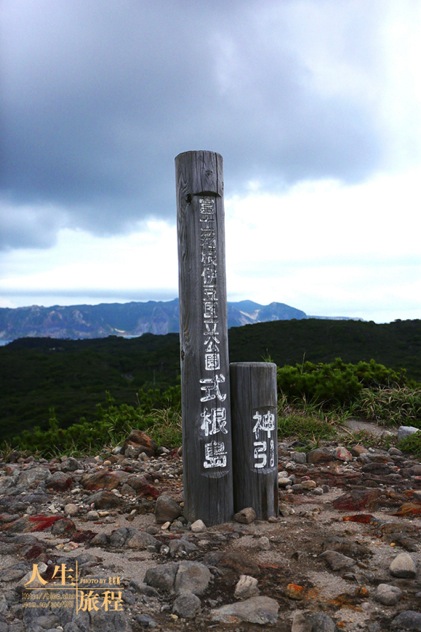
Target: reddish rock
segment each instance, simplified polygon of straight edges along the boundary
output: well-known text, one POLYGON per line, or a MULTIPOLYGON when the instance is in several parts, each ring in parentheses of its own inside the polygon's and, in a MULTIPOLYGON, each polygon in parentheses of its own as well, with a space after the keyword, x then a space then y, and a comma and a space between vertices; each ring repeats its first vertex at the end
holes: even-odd
POLYGON ((341 461, 345 461, 347 462, 352 461, 352 457, 353 458, 351 453, 348 449, 343 446, 338 446, 335 450, 335 458, 341 461))
POLYGON ((374 516, 370 514, 358 514, 354 515, 344 516, 342 519, 343 521, 354 522, 365 524, 374 524, 376 525, 380 523, 380 520, 374 516))
POLYGON ((318 595, 318 591, 316 588, 303 586, 299 584, 291 583, 286 586, 286 594, 290 599, 297 600, 311 600, 316 599, 318 595))
POLYGON ((68 475, 61 471, 56 471, 47 479, 46 483, 46 487, 51 490, 59 492, 69 490, 73 484, 73 480, 72 476, 68 475))
POLYGON ((47 550, 47 544, 39 542, 38 543, 24 547, 21 551, 21 553, 26 560, 31 561, 37 560, 41 561, 45 561, 47 557, 46 548, 47 550))
POLYGON ((350 451, 353 456, 358 457, 362 455, 362 454, 366 454, 368 453, 368 449, 364 447, 364 446, 360 444, 356 444, 350 448, 350 451))
POLYGON ((139 451, 139 453, 144 452, 148 456, 153 456, 156 454, 157 446, 151 437, 144 432, 137 429, 133 429, 130 433, 124 444, 122 450, 124 454, 126 450, 129 446, 139 451))
POLYGON ((381 498, 377 490, 371 489, 365 490, 353 490, 349 493, 343 495, 333 501, 332 504, 335 509, 342 511, 361 511, 368 508, 373 509, 377 507, 381 504, 381 498))
POLYGON ((142 475, 132 474, 127 478, 127 484, 135 491, 141 493, 148 486, 150 486, 150 481, 148 481, 146 477, 142 475))
POLYGON ((316 464, 323 463, 331 461, 335 459, 333 452, 328 448, 323 447, 321 448, 317 448, 308 452, 307 457, 307 462, 312 464, 316 464))
POLYGON ((152 498, 156 500, 160 495, 161 492, 154 486, 147 483, 145 483, 142 487, 137 489, 137 494, 139 497, 146 498, 152 498))
POLYGON ((406 517, 421 516, 421 503, 413 502, 408 502, 402 504, 398 510, 394 515, 399 516, 406 517))
POLYGON ((259 566, 251 559, 250 555, 239 551, 227 551, 229 552, 224 552, 218 561, 218 566, 224 568, 230 569, 240 575, 244 574, 254 576, 259 573, 259 566))
POLYGON ((56 522, 63 519, 63 516, 54 516, 38 515, 36 516, 30 516, 29 519, 30 527, 29 531, 44 531, 47 529, 51 528, 54 524, 56 522))
POLYGON ((127 479, 128 475, 124 472, 113 472, 106 469, 100 469, 93 473, 88 473, 81 478, 81 483, 84 488, 92 491, 104 489, 109 490, 115 489, 123 482, 127 479))
POLYGON ((52 526, 51 533, 54 535, 68 537, 72 536, 76 531, 76 527, 74 523, 71 519, 67 518, 62 518, 55 522, 52 526))

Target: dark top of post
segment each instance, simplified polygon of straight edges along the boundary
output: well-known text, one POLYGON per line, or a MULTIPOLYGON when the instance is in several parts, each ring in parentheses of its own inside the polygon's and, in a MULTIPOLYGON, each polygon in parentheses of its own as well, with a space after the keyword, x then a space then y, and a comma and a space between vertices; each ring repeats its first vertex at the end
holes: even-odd
POLYGON ((178 155, 175 160, 176 164, 177 184, 188 195, 200 195, 223 196, 223 159, 220 154, 208 151, 200 150, 184 152, 178 155))

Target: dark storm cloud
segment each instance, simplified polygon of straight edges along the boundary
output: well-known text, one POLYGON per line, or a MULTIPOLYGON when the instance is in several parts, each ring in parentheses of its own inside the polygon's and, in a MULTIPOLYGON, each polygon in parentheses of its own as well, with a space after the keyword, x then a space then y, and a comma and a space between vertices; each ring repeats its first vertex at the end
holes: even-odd
MULTIPOLYGON (((311 72, 289 44, 288 11, 293 3, 238 1, 206 3, 193 0, 4 0, 1 39, 2 108, 1 112, 3 164, 1 185, 5 205, 12 209, 30 205, 44 213, 49 208, 61 209, 67 226, 86 228, 100 235, 130 229, 133 222, 151 215, 174 218, 175 199, 173 158, 180 152, 192 149, 211 149, 224 155, 226 192, 242 192, 248 180, 260 179, 269 191, 279 189, 284 185, 304 178, 335 177, 348 181, 363 178, 378 165, 381 143, 369 104, 334 92, 325 94, 315 89, 311 72)), ((20 232, 18 211, 11 210, 9 244, 27 245, 31 231, 20 232)), ((360 52, 370 37, 370 26, 360 34, 360 52)), ((42 231, 34 229, 34 245, 42 246, 42 231)), ((321 1, 316 6, 334 7, 337 2, 321 1)), ((52 240, 47 229, 45 245, 52 240)))

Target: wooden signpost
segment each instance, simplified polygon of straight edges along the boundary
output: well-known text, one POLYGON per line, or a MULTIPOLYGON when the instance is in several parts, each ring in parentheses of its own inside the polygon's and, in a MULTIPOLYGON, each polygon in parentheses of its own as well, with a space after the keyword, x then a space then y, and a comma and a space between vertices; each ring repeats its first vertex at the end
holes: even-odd
POLYGON ((223 163, 220 154, 207 151, 190 151, 178 155, 175 160, 176 166, 178 239, 183 452, 184 515, 191 522, 201 519, 208 526, 230 521, 234 512, 252 506, 261 520, 278 515, 277 471, 277 398, 276 365, 267 363, 229 363, 228 346, 223 188, 223 163))
POLYGON ((272 363, 254 362, 243 362, 230 364, 233 446, 234 496, 234 508, 236 512, 246 507, 253 507, 259 519, 267 519, 278 515, 278 453, 277 430, 277 394, 276 365, 272 363))
POLYGON ((218 524, 231 520, 233 513, 233 486, 231 420, 226 295, 224 207, 223 200, 223 161, 219 154, 207 151, 190 151, 178 155, 175 160, 176 168, 179 275, 181 369, 183 444, 184 514, 189 521, 200 519, 207 525, 218 524))

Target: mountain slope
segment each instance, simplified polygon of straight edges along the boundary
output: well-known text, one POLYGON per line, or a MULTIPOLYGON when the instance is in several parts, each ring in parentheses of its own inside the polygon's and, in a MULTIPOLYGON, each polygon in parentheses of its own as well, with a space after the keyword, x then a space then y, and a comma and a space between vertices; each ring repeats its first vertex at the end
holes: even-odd
MULTIPOLYGON (((38 306, 24 307, 13 309, 0 307, 0 341, 10 341, 24 337, 47 337, 63 339, 84 339, 103 338, 112 335, 127 337, 141 336, 145 333, 162 334, 175 333, 179 332, 179 309, 178 298, 171 301, 155 301, 88 305, 44 307, 38 306)), ((281 303, 272 303, 266 307, 250 301, 228 302, 228 327, 278 320, 301 319, 307 318, 306 314, 302 311, 281 303)))

